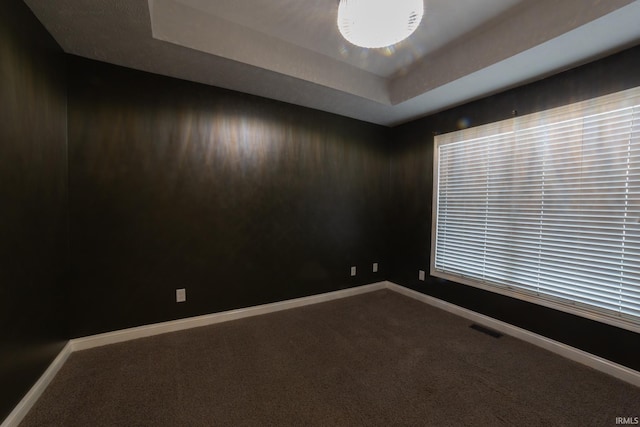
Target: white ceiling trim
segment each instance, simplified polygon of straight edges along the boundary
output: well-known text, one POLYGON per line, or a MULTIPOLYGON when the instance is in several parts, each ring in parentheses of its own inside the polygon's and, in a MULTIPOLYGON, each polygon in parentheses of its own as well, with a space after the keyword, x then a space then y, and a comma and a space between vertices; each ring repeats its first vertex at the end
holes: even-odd
MULTIPOLYGON (((347 59, 330 54, 336 30, 331 11, 314 19, 310 34, 299 34, 304 41, 298 43, 295 37, 286 40, 282 29, 268 34, 262 32, 279 21, 271 10, 270 22, 250 28, 243 24, 260 21, 266 3, 257 0, 64 0, 24 0, 66 52, 122 66, 253 94, 383 125, 392 126, 530 81, 640 43, 640 1, 622 0, 538 0, 534 2, 514 0, 459 0, 460 4, 472 5, 478 12, 483 4, 493 12, 483 14, 482 22, 466 19, 457 38, 452 28, 443 29, 444 38, 431 46, 441 46, 419 59, 422 47, 411 43, 428 43, 423 32, 400 46, 396 52, 386 52, 390 61, 397 61, 394 67, 403 62, 393 56, 413 52, 415 63, 385 78, 381 70, 392 70, 379 65, 384 55, 361 49, 362 61, 358 62, 355 48, 351 49, 347 59), (252 13, 242 25, 237 23, 232 12, 252 13), (328 38, 312 48, 314 30, 328 38), (218 7, 225 9, 219 17, 209 12, 218 7), (208 7, 207 12, 192 6, 208 7)), ((299 15, 307 6, 316 12, 326 5, 326 0, 271 0, 268 7, 289 6, 299 15)), ((426 13, 441 11, 445 22, 455 22, 458 11, 449 0, 426 0, 426 13)), ((419 29, 432 31, 439 26, 437 17, 431 16, 430 26, 419 29)))
POLYGON ((176 0, 149 0, 152 36, 157 39, 265 69, 345 92, 377 102, 390 105, 389 97, 386 87, 386 79, 347 64, 274 37, 187 6, 176 0))
POLYGON ((640 37, 640 1, 636 1, 629 5, 544 43, 456 80, 436 88, 395 106, 390 114, 387 125, 394 126, 422 116, 413 112, 422 110, 428 111, 429 114, 535 80, 589 60, 613 49, 630 46, 636 43, 640 37), (618 25, 618 31, 611 31, 612 21, 618 25))
MULTIPOLYGON (((625 37, 630 32, 640 38, 640 25, 624 26, 620 19, 625 15, 613 13, 621 8, 630 13, 633 8, 632 0, 607 1, 595 0, 538 0, 522 3, 497 19, 489 22, 440 50, 416 62, 408 74, 400 76, 390 81, 389 95, 393 104, 398 104, 494 65, 526 52, 531 68, 542 74, 547 74, 561 66, 567 66, 588 58, 602 51, 608 51, 618 46, 619 33, 624 33, 625 37), (558 43, 567 48, 566 52, 545 48, 541 50, 534 49, 549 42, 583 26, 588 30, 581 33, 586 39, 570 38, 558 43), (601 19, 602 24, 610 29, 608 33, 598 32, 598 40, 588 34, 594 28, 590 23, 601 19), (576 52, 585 52, 580 58, 576 52)), ((510 69, 502 67, 500 78, 515 81, 524 81, 533 77, 527 69, 510 69), (524 72, 518 76, 517 70, 524 72)), ((493 83, 485 92, 495 89, 493 83)))

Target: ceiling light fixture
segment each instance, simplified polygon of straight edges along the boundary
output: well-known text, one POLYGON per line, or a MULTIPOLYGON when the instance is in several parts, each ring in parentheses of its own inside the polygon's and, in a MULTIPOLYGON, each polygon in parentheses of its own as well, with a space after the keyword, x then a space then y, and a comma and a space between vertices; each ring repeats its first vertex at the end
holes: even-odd
POLYGON ((424 12, 423 0, 339 0, 338 17, 338 28, 345 39, 354 45, 366 48, 381 48, 390 46, 399 42, 410 36, 416 29, 420 23, 424 12))

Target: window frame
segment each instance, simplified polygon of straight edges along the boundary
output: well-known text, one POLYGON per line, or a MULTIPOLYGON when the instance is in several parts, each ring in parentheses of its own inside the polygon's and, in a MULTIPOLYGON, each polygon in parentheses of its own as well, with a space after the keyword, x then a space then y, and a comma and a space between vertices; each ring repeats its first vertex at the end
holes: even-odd
POLYGON ((518 129, 518 121, 524 121, 528 122, 549 120, 554 117, 576 117, 576 111, 582 111, 578 114, 585 117, 591 111, 598 108, 605 104, 614 102, 618 105, 640 106, 640 86, 619 92, 519 117, 515 117, 471 128, 434 136, 433 165, 432 224, 431 233, 430 272, 431 276, 470 286, 521 300, 575 315, 635 332, 640 332, 640 317, 636 318, 632 315, 618 316, 607 313, 607 311, 588 304, 543 294, 539 294, 528 290, 501 284, 493 284, 476 278, 450 273, 436 268, 436 252, 438 227, 440 168, 439 162, 441 146, 455 142, 455 135, 470 135, 463 138, 465 140, 484 135, 491 131, 498 132, 507 128, 518 129))

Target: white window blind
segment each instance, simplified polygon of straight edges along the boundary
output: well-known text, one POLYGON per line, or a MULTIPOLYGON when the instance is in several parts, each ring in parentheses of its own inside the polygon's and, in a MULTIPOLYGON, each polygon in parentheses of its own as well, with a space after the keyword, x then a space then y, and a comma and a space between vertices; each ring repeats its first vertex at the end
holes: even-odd
POLYGON ((501 122, 436 136, 431 275, 495 291, 637 331, 640 326, 640 87, 611 95, 501 122))

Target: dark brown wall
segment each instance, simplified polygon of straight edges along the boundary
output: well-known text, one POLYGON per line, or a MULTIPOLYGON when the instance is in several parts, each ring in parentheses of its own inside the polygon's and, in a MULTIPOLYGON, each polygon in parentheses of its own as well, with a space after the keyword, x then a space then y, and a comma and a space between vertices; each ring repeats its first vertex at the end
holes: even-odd
POLYGON ((70 57, 69 96, 69 137, 72 292, 72 337, 293 298, 379 281, 385 279, 386 215, 388 160, 386 145, 390 129, 252 96, 94 62, 70 57), (175 288, 187 288, 187 303, 175 303, 175 288), (348 276, 351 264, 359 267, 356 279, 348 276), (380 272, 371 273, 371 263, 380 261, 380 272))
POLYGON ((388 279, 402 285, 524 328, 636 369, 640 371, 640 335, 582 318, 471 287, 428 276, 430 257, 433 157, 433 132, 445 133, 457 130, 460 123, 467 122, 471 127, 508 118, 514 109, 522 115, 571 103, 640 85, 640 47, 636 47, 612 56, 531 84, 436 114, 394 129, 391 160, 390 205, 393 209, 389 218, 391 268, 388 279), (427 282, 418 282, 418 270, 426 270, 427 282))
POLYGON ((0 421, 4 418, 44 371, 63 346, 67 336, 63 320, 65 316, 63 278, 67 253, 66 178, 66 104, 64 54, 23 3, 18 0, 5 0, 0 3, 0 421))

